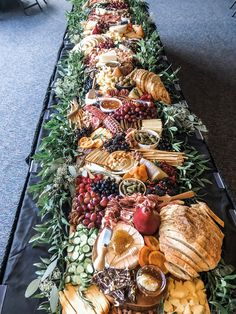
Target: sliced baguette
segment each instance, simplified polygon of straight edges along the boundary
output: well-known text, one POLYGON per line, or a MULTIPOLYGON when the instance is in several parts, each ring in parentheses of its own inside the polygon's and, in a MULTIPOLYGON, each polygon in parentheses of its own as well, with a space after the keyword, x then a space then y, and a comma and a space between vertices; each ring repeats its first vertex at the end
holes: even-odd
POLYGON ((164 264, 168 271, 177 278, 187 280, 191 280, 191 277, 184 271, 177 266, 169 262, 165 262, 164 264))

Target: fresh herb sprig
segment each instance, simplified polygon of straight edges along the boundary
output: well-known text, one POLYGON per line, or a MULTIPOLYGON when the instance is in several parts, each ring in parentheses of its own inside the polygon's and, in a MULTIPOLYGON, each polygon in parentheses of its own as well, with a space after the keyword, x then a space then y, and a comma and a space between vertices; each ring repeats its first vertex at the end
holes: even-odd
POLYGON ((56 84, 56 91, 59 102, 55 107, 56 112, 51 117, 50 121, 45 124, 44 127, 48 134, 42 141, 38 151, 33 158, 40 164, 41 170, 39 174, 40 180, 37 184, 30 187, 29 191, 37 200, 37 204, 40 209, 39 214, 43 222, 35 226, 36 233, 30 241, 34 245, 47 245, 50 256, 49 260, 41 259, 41 262, 36 264, 37 269, 36 273, 38 278, 31 282, 26 291, 26 296, 28 297, 34 294, 34 297, 43 298, 47 297, 49 301, 44 301, 40 304, 39 309, 45 310, 49 313, 59 313, 60 309, 58 306, 58 291, 64 288, 64 276, 55 277, 55 268, 64 273, 65 266, 66 242, 69 233, 67 216, 71 208, 71 202, 74 191, 74 180, 76 176, 76 169, 73 165, 77 154, 76 149, 76 137, 70 126, 66 117, 68 105, 68 101, 76 95, 81 98, 84 97, 84 93, 83 86, 86 78, 82 72, 83 65, 82 60, 83 56, 79 53, 71 53, 66 61, 64 59, 65 70, 56 84), (73 87, 67 88, 67 82, 74 82, 75 78, 77 82, 73 87))
POLYGON ((137 51, 136 57, 139 61, 143 68, 149 70, 149 71, 158 73, 159 71, 163 69, 163 66, 161 62, 160 62, 162 57, 163 47, 160 41, 160 39, 157 32, 155 30, 148 39, 143 39, 138 42, 138 53, 137 51))
POLYGON ((205 178, 203 175, 206 171, 210 170, 210 168, 208 164, 209 161, 206 159, 205 155, 201 155, 194 147, 186 146, 185 153, 185 155, 187 158, 182 166, 178 166, 177 169, 178 170, 177 175, 177 180, 179 184, 181 193, 182 192, 192 190, 196 192, 197 193, 202 189, 208 184, 212 184, 212 182, 205 178))
POLYGON ((83 21, 87 20, 88 15, 90 11, 88 8, 81 9, 81 7, 85 4, 87 0, 72 0, 69 2, 71 2, 73 6, 73 10, 69 12, 68 11, 66 15, 67 17, 68 31, 69 37, 72 43, 78 43, 82 37, 83 31, 83 27, 81 23, 83 21))
POLYGON ((85 92, 84 89, 85 85, 85 81, 87 77, 85 70, 84 59, 84 55, 79 51, 72 51, 69 55, 67 59, 62 61, 59 66, 62 70, 58 73, 62 76, 56 81, 54 89, 57 96, 62 101, 69 103, 73 98, 78 96, 83 97, 85 92))
POLYGON ((202 277, 205 282, 208 293, 209 298, 208 298, 211 309, 211 313, 216 314, 227 314, 236 312, 236 273, 234 267, 230 265, 226 265, 222 259, 215 269, 202 274, 202 277))

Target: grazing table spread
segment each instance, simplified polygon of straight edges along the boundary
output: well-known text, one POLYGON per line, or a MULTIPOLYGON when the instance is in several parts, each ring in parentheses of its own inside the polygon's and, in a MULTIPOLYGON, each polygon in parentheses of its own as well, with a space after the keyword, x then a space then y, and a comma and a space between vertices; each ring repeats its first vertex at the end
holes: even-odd
POLYGON ((191 112, 181 92, 176 74, 168 62, 156 28, 149 16, 147 3, 137 0, 73 0, 73 9, 68 15, 68 27, 59 56, 59 62, 50 82, 41 121, 45 127, 38 129, 32 151, 31 169, 26 183, 27 193, 22 197, 19 218, 6 264, 2 282, 7 288, 2 314, 16 313, 16 308, 24 313, 35 313, 37 306, 42 313, 88 314, 182 313, 186 314, 231 313, 236 312, 235 290, 236 286, 235 257, 233 253, 236 247, 233 205, 224 187, 219 184, 219 175, 201 133, 207 131, 202 121, 191 112), (17 295, 17 290, 27 285, 24 297, 17 295), (33 274, 33 263, 36 268, 36 278, 33 274), (17 308, 13 301, 19 301, 17 308))

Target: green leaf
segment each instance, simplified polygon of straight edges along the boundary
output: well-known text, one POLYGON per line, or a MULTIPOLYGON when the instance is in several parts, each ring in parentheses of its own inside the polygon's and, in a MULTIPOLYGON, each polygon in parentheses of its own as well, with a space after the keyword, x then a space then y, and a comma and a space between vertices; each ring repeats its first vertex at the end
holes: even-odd
POLYGON ((37 279, 35 279, 32 281, 30 283, 27 288, 25 292, 25 297, 28 298, 34 294, 36 292, 39 287, 39 285, 41 281, 38 277, 37 279))
POLYGON ((41 279, 41 281, 44 281, 53 271, 57 265, 58 259, 56 259, 50 264, 49 265, 46 270, 44 274, 41 279))
POLYGON ((58 290, 56 286, 57 285, 53 285, 50 293, 50 308, 52 313, 55 313, 57 309, 59 297, 58 290))
POLYGON ((69 171, 71 175, 72 176, 76 178, 77 176, 77 172, 75 167, 70 165, 68 168, 69 171))
POLYGON ((31 243, 36 241, 42 236, 40 234, 36 234, 32 237, 31 238, 29 241, 29 243, 31 243))

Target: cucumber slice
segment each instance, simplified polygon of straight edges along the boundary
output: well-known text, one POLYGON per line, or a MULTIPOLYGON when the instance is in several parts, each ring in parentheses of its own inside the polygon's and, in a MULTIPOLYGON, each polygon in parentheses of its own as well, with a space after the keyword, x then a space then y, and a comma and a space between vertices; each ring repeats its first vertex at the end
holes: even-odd
POLYGON ((69 253, 73 252, 75 248, 75 246, 71 246, 73 245, 69 246, 68 245, 67 252, 69 253))
POLYGON ((74 261, 76 261, 79 257, 79 252, 75 251, 74 251, 71 256, 71 260, 74 261))
POLYGON ((88 264, 86 268, 87 273, 92 274, 93 274, 94 270, 93 266, 91 265, 93 264, 88 264))
POLYGON ((66 276, 65 281, 65 283, 70 283, 71 281, 71 277, 70 276, 66 276))
POLYGON ((90 236, 94 233, 94 229, 90 229, 89 232, 89 236, 90 236))
POLYGON ((96 240, 94 238, 90 237, 88 240, 88 245, 93 246, 94 245, 96 240))
POLYGON ((80 240, 81 238, 81 242, 87 242, 88 238, 86 234, 82 234, 84 235, 81 235, 80 240))
MULTIPOLYGON (((85 253, 87 253, 91 250, 90 249, 89 245, 85 245, 82 247, 82 251, 85 253)), ((86 256, 87 256, 87 255, 86 254, 86 256)))
POLYGON ((80 274, 80 277, 83 278, 87 278, 88 275, 84 272, 80 274))
POLYGON ((84 263, 88 263, 87 264, 92 262, 91 258, 86 257, 84 260, 84 263))
POLYGON ((69 265, 67 272, 74 274, 76 271, 76 264, 73 264, 69 265))
POLYGON ((89 258, 85 258, 85 261, 84 259, 83 263, 85 269, 89 263, 90 265, 92 262, 93 261, 89 258))
POLYGON ((85 254, 83 253, 81 253, 78 259, 79 262, 82 262, 85 258, 85 254))
POLYGON ((92 256, 92 252, 88 252, 90 253, 86 253, 85 256, 89 258, 90 257, 92 256))
POLYGON ((74 252, 77 251, 75 252, 80 252, 80 247, 81 246, 78 245, 74 246, 74 252))
POLYGON ((77 231, 78 231, 85 228, 84 227, 82 224, 77 225, 77 229, 76 227, 77 231))
POLYGON ((98 235, 96 233, 92 233, 90 237, 91 238, 96 239, 98 235))
POLYGON ((73 244, 77 245, 81 242, 80 237, 75 237, 73 240, 73 244))
POLYGON ((81 280, 80 276, 76 275, 72 275, 74 276, 71 276, 72 284, 79 285, 81 284, 81 280))
POLYGON ((87 243, 87 241, 84 241, 80 243, 80 248, 83 248, 87 243))
POLYGON ((75 233, 73 232, 69 235, 69 239, 72 239, 75 235, 75 233))
POLYGON ((82 265, 78 265, 76 269, 76 273, 79 274, 83 273, 84 271, 84 267, 82 265))

